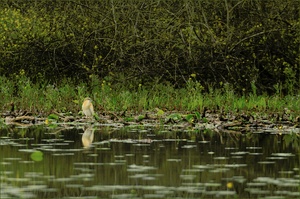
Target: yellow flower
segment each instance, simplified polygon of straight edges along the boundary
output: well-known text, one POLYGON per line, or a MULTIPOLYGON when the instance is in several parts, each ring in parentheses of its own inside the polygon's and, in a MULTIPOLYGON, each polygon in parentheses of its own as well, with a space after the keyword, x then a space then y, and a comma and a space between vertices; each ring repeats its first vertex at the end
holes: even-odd
POLYGON ((232 182, 228 182, 226 185, 228 189, 234 188, 233 187, 233 183, 232 182))
POLYGON ((20 74, 22 77, 25 73, 25 70, 23 69, 20 70, 20 74))
POLYGON ((195 78, 196 76, 196 74, 194 73, 190 75, 191 77, 195 78))

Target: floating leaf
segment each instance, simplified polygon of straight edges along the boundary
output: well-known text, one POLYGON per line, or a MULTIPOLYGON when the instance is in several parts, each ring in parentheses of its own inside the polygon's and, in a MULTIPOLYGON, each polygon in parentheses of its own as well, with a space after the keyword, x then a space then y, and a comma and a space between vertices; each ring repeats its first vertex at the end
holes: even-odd
POLYGON ((42 161, 43 159, 43 153, 40 151, 34 151, 30 156, 30 158, 34 161, 39 162, 37 161, 42 161))

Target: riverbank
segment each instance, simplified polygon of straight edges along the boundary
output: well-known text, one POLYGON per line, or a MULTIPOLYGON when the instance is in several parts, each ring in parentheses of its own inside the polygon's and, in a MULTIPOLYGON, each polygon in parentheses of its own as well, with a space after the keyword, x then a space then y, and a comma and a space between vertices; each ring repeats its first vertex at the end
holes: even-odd
POLYGON ((215 89, 211 88, 208 92, 204 92, 200 83, 190 78, 185 87, 177 89, 173 86, 169 84, 157 84, 149 86, 139 85, 135 87, 128 85, 117 84, 113 85, 108 81, 105 80, 93 79, 89 85, 84 83, 71 83, 66 80, 63 84, 59 85, 33 84, 27 77, 21 77, 16 81, 12 81, 4 77, 0 77, 2 94, 1 109, 1 123, 5 124, 18 123, 28 125, 36 124, 55 125, 63 123, 75 124, 88 122, 101 125, 108 124, 120 126, 153 124, 157 126, 160 125, 169 125, 184 129, 197 130, 205 129, 220 130, 237 130, 246 132, 256 128, 284 130, 285 129, 298 129, 300 122, 299 116, 300 110, 300 104, 299 95, 293 95, 283 96, 279 87, 277 93, 271 96, 265 95, 258 95, 254 84, 251 93, 240 95, 235 94, 232 86, 228 84, 224 84, 222 89, 215 89), (96 114, 93 121, 86 121, 81 111, 81 104, 86 95, 92 98, 96 114))

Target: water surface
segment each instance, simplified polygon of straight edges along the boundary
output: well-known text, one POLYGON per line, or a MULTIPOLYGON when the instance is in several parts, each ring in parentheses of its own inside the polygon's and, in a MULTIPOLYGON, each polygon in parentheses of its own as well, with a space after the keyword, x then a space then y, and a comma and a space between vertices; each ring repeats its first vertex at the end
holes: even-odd
POLYGON ((143 127, 136 127, 120 129, 99 126, 95 127, 64 129, 26 128, 9 128, 0 130, 0 173, 1 193, 0 198, 300 198, 300 152, 299 135, 295 134, 282 135, 269 133, 227 133, 207 131, 195 133, 184 131, 172 131, 143 127))

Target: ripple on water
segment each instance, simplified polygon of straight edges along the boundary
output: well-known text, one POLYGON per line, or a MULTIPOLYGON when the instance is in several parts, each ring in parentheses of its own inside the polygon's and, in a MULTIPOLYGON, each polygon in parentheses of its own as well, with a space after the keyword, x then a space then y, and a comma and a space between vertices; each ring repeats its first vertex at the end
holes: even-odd
POLYGON ((72 156, 75 154, 73 153, 54 153, 51 155, 56 156, 72 156))
POLYGON ((228 182, 233 181, 234 182, 241 183, 241 184, 246 182, 248 180, 243 176, 233 176, 230 178, 222 178, 223 181, 228 182))
POLYGON ((115 194, 111 195, 111 198, 114 199, 127 199, 128 198, 133 199, 137 199, 141 198, 136 196, 138 195, 134 194, 115 194))
POLYGON ((232 152, 229 154, 234 155, 240 155, 238 156, 242 155, 246 155, 250 153, 246 151, 239 151, 237 152, 232 152))
POLYGON ((165 195, 161 194, 144 194, 144 198, 165 198, 165 195))
POLYGON ((209 170, 210 173, 224 173, 229 171, 231 169, 227 168, 217 168, 215 169, 209 170))
POLYGON ((212 159, 217 160, 226 160, 230 158, 226 157, 222 156, 224 157, 215 157, 212 159))
POLYGON ((32 161, 19 161, 19 163, 24 164, 32 164, 36 162, 32 161))
POLYGON ((12 182, 28 182, 32 179, 28 178, 6 178, 7 181, 12 182))
POLYGON ((148 174, 137 174, 129 176, 129 178, 138 179, 139 178, 143 178, 148 176, 148 174))
POLYGON ((257 195, 266 195, 272 193, 268 190, 263 190, 259 188, 245 188, 245 191, 249 192, 250 194, 257 195))
MULTIPOLYGON (((171 198, 184 196, 198 198, 234 198, 237 194, 234 188, 254 198, 277 198, 277 196, 289 198, 300 198, 299 187, 300 181, 298 164, 293 164, 293 160, 298 160, 297 153, 285 153, 286 147, 282 153, 282 145, 270 153, 261 147, 251 147, 252 141, 244 144, 244 141, 231 143, 233 137, 217 146, 220 140, 215 140, 210 136, 211 141, 193 141, 186 133, 182 139, 169 134, 163 137, 176 139, 155 140, 155 144, 147 136, 162 136, 160 135, 151 135, 146 131, 136 128, 134 134, 142 132, 141 139, 127 139, 127 136, 117 136, 100 134, 96 137, 99 141, 92 144, 96 147, 87 152, 82 149, 81 140, 45 139, 40 143, 27 144, 28 139, 22 140, 18 139, 12 140, 0 141, 0 145, 8 151, 12 148, 16 154, 9 156, 14 158, 1 158, 0 167, 11 171, 1 171, 0 181, 9 184, 17 184, 24 187, 18 189, 7 185, 0 194, 0 198, 28 198, 32 197, 36 198, 34 194, 41 194, 52 191, 51 195, 61 194, 63 198, 83 198, 74 195, 82 191, 84 198, 96 198, 95 194, 100 196, 105 193, 107 197, 116 198, 171 198), (57 169, 47 170, 44 165, 40 168, 40 163, 33 165, 26 165, 34 161, 28 161, 28 154, 38 150, 48 152, 44 159, 44 164, 55 162, 66 156, 70 162, 69 172, 63 173, 61 169, 62 165, 56 164, 57 169), (291 164, 283 164, 279 168, 271 165, 276 164, 282 160, 291 160, 291 164), (174 184, 174 187, 162 186, 166 184, 174 184), (33 195, 24 195, 23 192, 31 192, 33 195), (16 178, 16 171, 19 172, 20 178, 16 178), (114 175, 120 168, 120 175, 114 175), (238 175, 243 175, 248 170, 246 177, 238 175), (54 186, 59 188, 48 188, 48 186, 54 186), (73 194, 69 197, 62 194, 73 194), (13 142, 13 146, 5 146, 13 142), (54 176, 46 176, 49 172, 54 176), (20 165, 23 170, 18 170, 20 165), (262 170, 268 168, 268 172, 262 170), (111 185, 115 183, 122 185, 111 185), (61 186, 66 190, 62 191, 61 186), (262 175, 267 177, 257 177, 262 175)), ((266 146, 260 141, 254 144, 266 146)), ((195 140, 207 138, 197 136, 195 140)), ((283 142, 275 142, 279 145, 283 142)))
POLYGON ((180 148, 189 149, 196 148, 198 146, 196 145, 184 145, 180 148))
POLYGON ((101 148, 96 148, 96 150, 108 151, 112 149, 108 147, 99 147, 101 148))
POLYGON ((55 178, 51 179, 48 179, 49 182, 69 182, 73 180, 72 178, 55 178))
POLYGON ((272 156, 276 156, 285 157, 291 157, 296 156, 294 154, 290 153, 272 153, 272 156))
POLYGON ((3 158, 3 160, 10 161, 18 161, 23 159, 21 158, 3 158))
POLYGON ((7 166, 5 165, 11 165, 13 163, 9 162, 0 162, 0 166, 1 165, 7 166))
POLYGON ((267 160, 282 160, 289 159, 287 157, 275 156, 276 157, 272 156, 274 157, 266 157, 267 160))
POLYGON ((203 140, 205 141, 200 141, 197 143, 206 144, 211 142, 209 141, 207 141, 203 140))
POLYGON ((26 189, 22 188, 15 187, 9 186, 3 186, 2 184, 1 189, 1 199, 6 198, 4 197, 9 198, 36 198, 36 195, 30 192, 26 192, 26 189))
POLYGON ((72 163, 76 166, 97 166, 104 165, 104 163, 100 163, 88 162, 74 162, 76 163, 72 163))
POLYGON ((139 165, 131 164, 133 165, 129 165, 127 171, 130 172, 147 172, 151 170, 156 170, 157 168, 151 166, 147 166, 139 165))
POLYGON ((205 186, 198 186, 194 183, 187 183, 183 185, 186 185, 184 186, 180 186, 173 189, 176 190, 177 192, 181 192, 194 193, 192 194, 199 193, 204 193, 206 189, 205 186))
POLYGON ((225 164, 224 167, 229 168, 234 168, 247 167, 247 164, 225 164))
POLYGON ((256 156, 260 156, 264 154, 262 153, 249 153, 249 155, 256 156))
POLYGON ((193 173, 202 172, 205 170, 201 169, 191 168, 193 169, 183 169, 182 172, 185 173, 193 173))
POLYGON ((246 187, 262 187, 267 185, 267 183, 263 182, 249 182, 245 184, 248 186, 246 187))
POLYGON ((198 169, 204 169, 202 170, 207 169, 211 169, 215 168, 215 165, 209 164, 205 165, 194 165, 191 167, 198 169))
POLYGON ((45 185, 28 185, 24 187, 21 187, 25 190, 23 191, 37 191, 42 190, 47 188, 47 186, 45 185))
POLYGON ((68 188, 75 188, 76 189, 84 187, 84 185, 80 184, 66 184, 65 186, 68 188))
POLYGON ((93 191, 108 192, 120 190, 129 190, 137 188, 135 186, 127 185, 93 185, 95 186, 86 187, 82 187, 82 190, 87 191, 93 191))
POLYGON ((217 197, 217 198, 219 197, 223 197, 232 196, 236 195, 236 192, 235 191, 227 190, 222 190, 224 191, 220 190, 222 191, 206 191, 205 194, 208 195, 213 195, 217 197))
POLYGON ((137 174, 129 176, 129 178, 136 179, 140 179, 148 181, 155 180, 158 178, 156 177, 160 177, 164 175, 162 174, 137 174))
POLYGON ((191 181, 195 179, 196 177, 196 175, 180 175, 180 178, 183 180, 191 181))
POLYGON ((259 161, 258 164, 263 164, 264 165, 271 164, 275 164, 275 162, 273 161, 259 161))
POLYGON ((168 162, 181 162, 183 160, 179 159, 167 159, 168 162))

